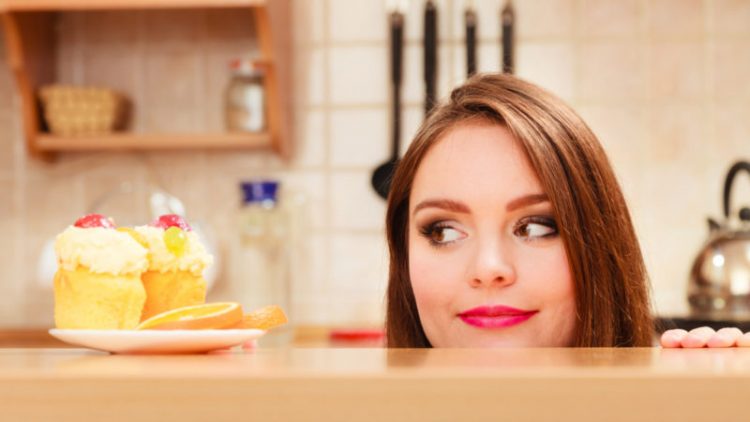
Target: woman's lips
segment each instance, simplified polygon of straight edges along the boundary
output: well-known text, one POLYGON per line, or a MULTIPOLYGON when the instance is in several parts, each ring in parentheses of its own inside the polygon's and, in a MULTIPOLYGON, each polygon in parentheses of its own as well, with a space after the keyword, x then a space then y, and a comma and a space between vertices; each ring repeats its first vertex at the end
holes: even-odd
POLYGON ((471 309, 463 312, 458 315, 461 320, 469 325, 480 328, 502 328, 514 326, 524 322, 536 314, 538 311, 533 311, 523 310, 505 306, 500 305, 496 306, 484 306, 471 309))

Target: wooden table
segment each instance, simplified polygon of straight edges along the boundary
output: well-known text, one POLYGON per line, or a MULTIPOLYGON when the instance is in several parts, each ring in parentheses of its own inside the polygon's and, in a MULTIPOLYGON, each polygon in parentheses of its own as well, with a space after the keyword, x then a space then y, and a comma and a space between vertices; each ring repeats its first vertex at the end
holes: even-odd
POLYGON ((697 350, 613 349, 396 350, 376 349, 261 349, 202 355, 112 355, 78 349, 0 349, 0 421, 24 420, 177 421, 189 420, 238 421, 306 420, 383 421, 472 421, 482 417, 489 421, 560 420, 642 421, 651 420, 744 420, 750 393, 750 349, 697 350))

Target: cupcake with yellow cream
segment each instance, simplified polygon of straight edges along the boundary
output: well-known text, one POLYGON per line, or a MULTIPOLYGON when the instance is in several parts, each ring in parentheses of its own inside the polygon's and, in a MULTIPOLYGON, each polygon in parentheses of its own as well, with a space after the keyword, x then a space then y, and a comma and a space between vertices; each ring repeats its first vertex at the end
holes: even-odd
POLYGON ((62 329, 134 329, 139 323, 147 295, 140 277, 148 268, 147 250, 128 233, 116 230, 112 220, 98 214, 91 214, 81 218, 57 236, 55 244, 58 266, 54 281, 55 310, 54 315, 56 327, 62 329))
POLYGON ((135 227, 134 230, 148 250, 149 269, 141 276, 147 299, 140 319, 144 320, 163 312, 182 307, 203 304, 206 296, 206 282, 203 277, 203 270, 213 262, 213 258, 206 251, 198 236, 181 216, 171 214, 160 217, 148 226, 135 227))

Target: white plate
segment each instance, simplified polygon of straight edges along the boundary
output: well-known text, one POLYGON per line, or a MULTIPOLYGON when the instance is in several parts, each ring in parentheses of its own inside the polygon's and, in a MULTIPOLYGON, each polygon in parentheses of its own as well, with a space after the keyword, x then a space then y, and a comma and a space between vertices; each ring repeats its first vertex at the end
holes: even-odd
POLYGON ((48 332, 53 336, 67 343, 115 353, 199 353, 236 346, 256 339, 265 334, 265 330, 253 329, 193 330, 95 330, 73 329, 52 329, 48 332))

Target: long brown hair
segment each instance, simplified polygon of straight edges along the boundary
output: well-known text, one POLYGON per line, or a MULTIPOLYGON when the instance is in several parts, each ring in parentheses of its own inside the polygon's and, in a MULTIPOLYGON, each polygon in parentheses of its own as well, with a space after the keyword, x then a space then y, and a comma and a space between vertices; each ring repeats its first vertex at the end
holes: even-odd
POLYGON ((428 150, 449 130, 458 124, 476 119, 504 125, 519 142, 551 203, 566 251, 574 285, 577 316, 573 345, 579 347, 606 346, 650 346, 654 329, 650 312, 648 278, 642 255, 625 200, 608 159, 596 137, 580 117, 560 99, 536 86, 512 76, 489 74, 474 77, 453 91, 448 101, 436 108, 423 124, 395 172, 388 200, 386 228, 390 254, 390 263, 386 321, 388 347, 431 347, 422 328, 410 280, 408 248, 409 200, 416 171, 428 150))

